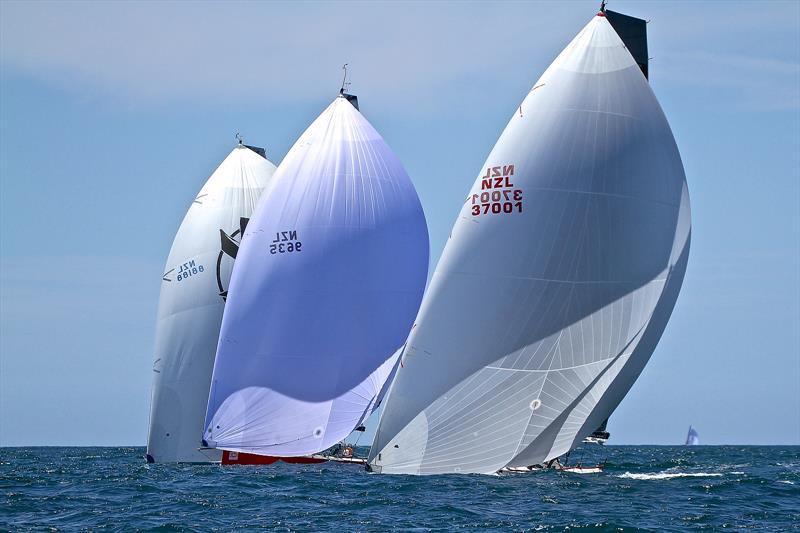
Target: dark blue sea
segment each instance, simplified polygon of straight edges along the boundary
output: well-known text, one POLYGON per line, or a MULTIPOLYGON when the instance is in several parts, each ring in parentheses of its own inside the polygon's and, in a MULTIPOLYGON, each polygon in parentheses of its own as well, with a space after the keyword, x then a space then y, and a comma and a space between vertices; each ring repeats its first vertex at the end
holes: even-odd
POLYGON ((585 464, 608 459, 602 474, 575 474, 553 471, 495 476, 465 475, 421 477, 368 474, 359 466, 341 464, 244 466, 145 464, 143 448, 0 448, 0 531, 234 531, 257 530, 296 531, 585 531, 788 530, 800 528, 800 447, 701 446, 697 447, 611 446, 592 445, 571 454, 570 462, 580 461, 585 464))

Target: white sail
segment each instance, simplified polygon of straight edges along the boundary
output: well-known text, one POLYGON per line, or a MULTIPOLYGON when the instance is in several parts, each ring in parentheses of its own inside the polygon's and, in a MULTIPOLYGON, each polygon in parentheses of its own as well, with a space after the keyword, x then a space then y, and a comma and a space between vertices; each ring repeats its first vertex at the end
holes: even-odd
POLYGON ((198 451, 207 402, 215 354, 228 284, 244 218, 248 218, 276 169, 273 164, 247 147, 239 145, 226 158, 210 177, 192 203, 175 237, 163 275, 156 328, 154 375, 147 452, 151 462, 206 462, 220 459, 220 453, 214 450, 198 451))
POLYGON ((372 411, 418 310, 427 277, 428 237, 423 211, 412 183, 401 164, 377 132, 344 97, 339 97, 314 121, 293 146, 276 172, 274 184, 249 223, 234 271, 217 352, 204 437, 209 446, 232 451, 281 456, 298 456, 322 451, 347 436, 372 411))
POLYGON ((386 473, 432 474, 458 472, 492 473, 504 467, 541 463, 564 453, 599 426, 622 399, 649 358, 667 322, 682 281, 689 245, 690 223, 688 196, 680 157, 668 123, 643 74, 603 14, 593 18, 547 70, 520 105, 489 156, 464 205, 432 279, 387 398, 369 457, 372 469, 386 473))
POLYGON ((663 291, 645 329, 630 356, 624 358, 625 364, 616 372, 609 372, 592 387, 586 390, 586 394, 575 408, 570 410, 562 425, 553 424, 549 434, 553 439, 539 438, 535 444, 519 454, 510 462, 508 466, 527 466, 538 462, 545 448, 550 448, 546 455, 547 459, 560 456, 576 446, 582 441, 584 435, 597 425, 597 420, 605 420, 616 408, 633 385, 652 354, 665 328, 678 297, 688 262, 691 229, 688 192, 684 183, 674 244, 670 257, 670 268, 663 291))
POLYGON ((698 432, 690 425, 686 438, 685 445, 699 445, 700 441, 698 432))

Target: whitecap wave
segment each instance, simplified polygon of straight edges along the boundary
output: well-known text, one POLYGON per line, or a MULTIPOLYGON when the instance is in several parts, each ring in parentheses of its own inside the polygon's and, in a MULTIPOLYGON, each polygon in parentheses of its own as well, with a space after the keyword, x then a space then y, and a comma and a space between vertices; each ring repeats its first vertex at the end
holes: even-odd
POLYGON ((626 472, 616 477, 627 479, 646 480, 658 480, 688 477, 720 477, 724 474, 718 473, 694 472, 669 472, 647 473, 636 473, 626 472))

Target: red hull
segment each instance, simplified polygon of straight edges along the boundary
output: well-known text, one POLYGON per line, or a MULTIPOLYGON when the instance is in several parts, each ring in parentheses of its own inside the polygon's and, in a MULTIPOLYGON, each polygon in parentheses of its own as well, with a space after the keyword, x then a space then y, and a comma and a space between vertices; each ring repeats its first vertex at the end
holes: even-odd
POLYGON ((266 456, 240 452, 223 451, 222 462, 223 465, 237 464, 246 465, 268 465, 280 461, 293 464, 314 464, 326 462, 326 459, 307 457, 286 457, 266 456))

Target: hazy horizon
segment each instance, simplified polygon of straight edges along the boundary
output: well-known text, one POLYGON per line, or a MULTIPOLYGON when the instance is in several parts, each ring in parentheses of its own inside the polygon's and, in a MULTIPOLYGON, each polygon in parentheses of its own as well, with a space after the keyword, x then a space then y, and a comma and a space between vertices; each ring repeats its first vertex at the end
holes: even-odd
MULTIPOLYGON (((402 160, 420 195, 431 235, 430 277, 467 191, 513 111, 552 60, 596 12, 599 0, 571 2, 505 3, 194 3, 189 10, 184 3, 1 2, 0 12, 0 446, 143 446, 147 436, 156 307, 164 264, 177 228, 201 185, 234 146, 237 131, 250 144, 266 147, 268 158, 278 164, 298 136, 338 93, 343 63, 349 63, 351 86, 364 114, 402 160)), ((607 8, 649 20, 650 82, 672 127, 683 160, 692 203, 693 235, 686 279, 670 322, 648 366, 609 422, 610 445, 681 445, 691 423, 706 445, 800 445, 800 3, 789 1, 743 2, 639 2, 615 0, 607 8)))

